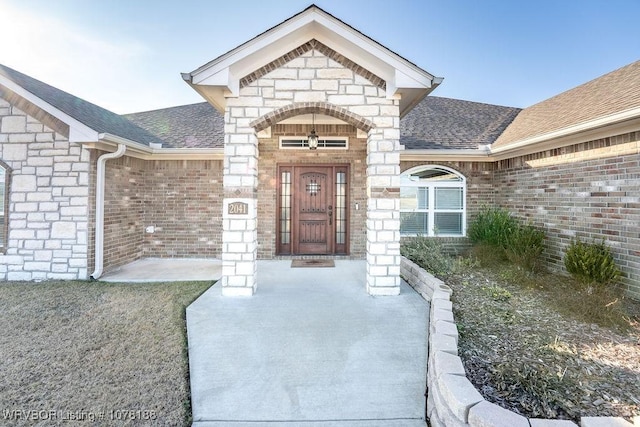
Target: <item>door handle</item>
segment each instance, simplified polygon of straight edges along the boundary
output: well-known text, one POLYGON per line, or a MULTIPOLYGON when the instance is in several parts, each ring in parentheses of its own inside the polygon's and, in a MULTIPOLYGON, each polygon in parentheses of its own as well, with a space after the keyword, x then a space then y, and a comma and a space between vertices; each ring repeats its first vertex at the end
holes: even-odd
POLYGON ((328 207, 329 224, 330 225, 332 225, 332 216, 333 214, 332 207, 330 204, 328 207))

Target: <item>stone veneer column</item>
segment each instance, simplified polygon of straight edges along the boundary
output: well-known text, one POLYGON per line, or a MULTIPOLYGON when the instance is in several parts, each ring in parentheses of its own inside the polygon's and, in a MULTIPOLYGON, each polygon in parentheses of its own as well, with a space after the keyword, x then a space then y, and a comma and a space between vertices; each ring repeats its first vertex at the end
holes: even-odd
POLYGON ((398 101, 394 100, 394 107, 385 107, 386 112, 393 108, 395 114, 385 117, 373 118, 377 126, 369 132, 367 147, 367 195, 368 199, 367 210, 367 291, 370 295, 398 295, 400 291, 400 171, 399 115, 398 101))
POLYGON ((248 125, 251 120, 250 116, 257 117, 257 108, 234 107, 233 105, 242 103, 242 99, 229 99, 225 117, 225 136, 223 182, 224 198, 223 203, 222 296, 251 296, 256 291, 257 261, 257 216, 258 158, 258 140, 253 128, 248 125), (229 205, 238 202, 247 206, 246 213, 242 211, 230 212, 229 205))

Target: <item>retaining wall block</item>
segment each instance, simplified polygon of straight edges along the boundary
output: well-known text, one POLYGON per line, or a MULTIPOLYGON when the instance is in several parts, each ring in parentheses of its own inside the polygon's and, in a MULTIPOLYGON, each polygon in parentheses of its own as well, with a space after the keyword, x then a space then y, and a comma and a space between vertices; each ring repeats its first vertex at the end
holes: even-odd
POLYGON ((434 291, 431 297, 432 301, 433 300, 439 299, 450 300, 450 296, 451 294, 442 290, 438 289, 434 291))
POLYGON ((438 377, 437 383, 446 405, 457 418, 466 422, 471 407, 484 400, 480 394, 466 377, 450 374, 443 374, 438 377))
POLYGON ((434 321, 443 320, 449 322, 454 322, 454 319, 453 314, 451 310, 439 309, 431 309, 433 310, 433 314, 432 319, 434 321))
POLYGON ((559 420, 543 419, 534 418, 529 419, 530 427, 577 427, 577 425, 571 421, 567 420, 559 420))
POLYGON ((469 425, 472 427, 529 427, 529 422, 526 417, 515 413, 490 402, 483 401, 470 408, 468 418, 469 425))
POLYGON ((432 375, 437 376, 444 374, 458 375, 464 377, 466 374, 460 357, 444 351, 432 351, 433 368, 432 375))
POLYGON ((458 332, 457 327, 455 323, 451 321, 442 320, 430 321, 430 333, 441 333, 445 335, 452 336, 456 341, 456 345, 458 342, 458 332))
POLYGON ((580 422, 581 427, 634 427, 634 425, 624 419, 620 417, 582 417, 580 422))
POLYGON ((430 334, 429 345, 432 352, 443 351, 458 356, 458 350, 456 340, 454 337, 440 333, 436 333, 434 334, 430 334))
POLYGON ((449 300, 440 299, 433 301, 430 308, 435 309, 440 309, 452 311, 453 307, 452 306, 452 302, 449 300))

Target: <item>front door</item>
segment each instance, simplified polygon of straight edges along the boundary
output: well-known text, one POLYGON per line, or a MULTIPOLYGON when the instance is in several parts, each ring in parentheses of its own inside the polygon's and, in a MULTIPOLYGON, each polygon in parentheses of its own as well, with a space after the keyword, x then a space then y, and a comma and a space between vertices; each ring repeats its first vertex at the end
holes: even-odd
POLYGON ((296 255, 326 255, 347 253, 347 195, 347 179, 348 165, 293 165, 279 167, 279 175, 280 179, 278 201, 278 253, 296 255))

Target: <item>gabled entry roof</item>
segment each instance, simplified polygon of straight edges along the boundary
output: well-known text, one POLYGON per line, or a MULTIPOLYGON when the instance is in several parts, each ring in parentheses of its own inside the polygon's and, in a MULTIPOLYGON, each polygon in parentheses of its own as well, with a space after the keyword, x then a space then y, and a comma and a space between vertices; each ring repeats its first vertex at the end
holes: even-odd
POLYGON ((401 93, 400 113, 401 117, 442 82, 442 78, 436 77, 348 25, 315 5, 311 5, 306 9, 245 43, 191 72, 182 75, 184 80, 220 111, 224 111, 226 103, 225 95, 237 96, 244 78, 274 61, 288 54, 295 54, 295 50, 311 41, 336 52, 383 81, 388 97, 401 93))

